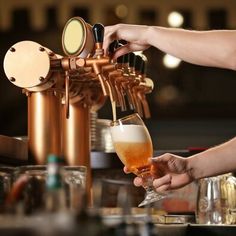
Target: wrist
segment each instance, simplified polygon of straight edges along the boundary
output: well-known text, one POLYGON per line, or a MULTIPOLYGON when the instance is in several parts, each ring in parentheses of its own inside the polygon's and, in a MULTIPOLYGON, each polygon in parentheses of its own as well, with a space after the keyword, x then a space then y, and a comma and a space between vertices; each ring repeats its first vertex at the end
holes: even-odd
POLYGON ((159 43, 162 39, 162 36, 163 32, 162 32, 164 28, 159 26, 148 26, 147 29, 146 38, 147 36, 147 44, 158 48, 159 43))
POLYGON ((189 178, 193 181, 198 179, 197 170, 195 164, 194 166, 195 160, 195 158, 194 157, 190 157, 186 159, 186 166, 187 172, 189 176, 189 178))
POLYGON ((158 27, 154 26, 147 26, 146 32, 145 34, 146 40, 146 44, 152 46, 154 46, 155 39, 157 38, 156 33, 157 35, 157 30, 156 28, 158 27))

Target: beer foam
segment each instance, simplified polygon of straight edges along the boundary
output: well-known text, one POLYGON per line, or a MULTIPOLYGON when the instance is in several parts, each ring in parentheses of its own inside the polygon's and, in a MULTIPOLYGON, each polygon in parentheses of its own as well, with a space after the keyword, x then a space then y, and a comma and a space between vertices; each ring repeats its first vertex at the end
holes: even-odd
POLYGON ((139 125, 122 125, 118 126, 115 126, 111 127, 111 133, 113 142, 146 142, 150 140, 150 137, 146 127, 139 125))

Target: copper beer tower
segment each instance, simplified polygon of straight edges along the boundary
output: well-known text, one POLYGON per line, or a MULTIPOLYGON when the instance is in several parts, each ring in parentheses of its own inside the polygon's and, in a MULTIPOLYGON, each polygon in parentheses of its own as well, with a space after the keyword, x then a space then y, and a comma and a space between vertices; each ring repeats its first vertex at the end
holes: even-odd
MULTIPOLYGON (((4 59, 4 67, 5 73, 10 82, 19 87, 22 88, 28 99, 28 145, 29 159, 35 164, 40 165, 45 164, 47 155, 53 153, 64 157, 67 165, 85 165, 88 169, 88 190, 91 186, 90 143, 90 114, 91 110, 95 111, 102 107, 108 96, 113 107, 120 107, 122 111, 127 109, 127 105, 142 116, 149 117, 150 113, 145 94, 152 92, 153 86, 152 80, 146 77, 145 72, 145 59, 132 53, 119 58, 114 62, 109 55, 105 55, 102 47, 104 31, 104 27, 100 24, 95 24, 93 27, 87 23, 80 17, 73 17, 66 24, 63 31, 62 40, 63 49, 65 56, 58 55, 47 48, 35 42, 29 41, 21 41, 12 46, 7 52, 4 59)), ((111 51, 115 48, 119 46, 119 42, 114 42, 111 51)))

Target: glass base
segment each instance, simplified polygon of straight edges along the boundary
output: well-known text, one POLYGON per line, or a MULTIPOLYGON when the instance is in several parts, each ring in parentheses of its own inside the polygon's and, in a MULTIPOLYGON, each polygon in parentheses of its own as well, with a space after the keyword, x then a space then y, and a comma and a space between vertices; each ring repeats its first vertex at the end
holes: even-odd
POLYGON ((145 196, 145 199, 137 206, 140 207, 150 204, 154 202, 159 201, 167 197, 167 195, 166 194, 158 193, 153 190, 149 190, 149 192, 148 190, 145 196))

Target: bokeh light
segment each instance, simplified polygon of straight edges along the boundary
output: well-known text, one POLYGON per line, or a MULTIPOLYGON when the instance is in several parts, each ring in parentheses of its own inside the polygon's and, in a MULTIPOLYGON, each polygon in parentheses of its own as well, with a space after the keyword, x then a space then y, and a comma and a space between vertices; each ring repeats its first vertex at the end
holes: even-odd
POLYGON ((168 68, 173 69, 178 67, 181 61, 180 59, 168 54, 166 54, 163 58, 163 62, 164 66, 168 68))
POLYGON ((168 24, 172 27, 181 27, 184 21, 184 18, 182 14, 178 12, 174 11, 172 12, 168 15, 168 24))

